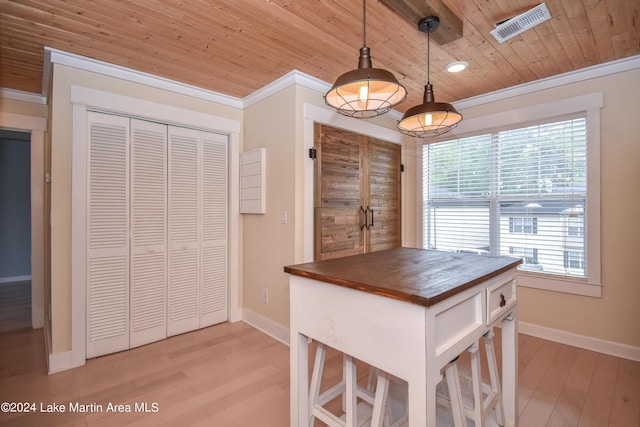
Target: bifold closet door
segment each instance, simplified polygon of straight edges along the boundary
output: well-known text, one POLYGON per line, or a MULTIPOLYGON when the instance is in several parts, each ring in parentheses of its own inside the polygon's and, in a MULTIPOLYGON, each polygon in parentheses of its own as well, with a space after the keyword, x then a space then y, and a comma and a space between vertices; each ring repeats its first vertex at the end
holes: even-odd
POLYGON ((227 320, 228 246, 228 140, 227 136, 90 111, 88 115, 87 236, 86 341, 87 359, 127 349, 227 320))
POLYGON ((86 308, 86 354, 87 358, 129 349, 129 150, 130 122, 129 118, 90 112, 88 116, 88 160, 87 229, 86 308))
POLYGON ((228 203, 228 152, 226 136, 194 130, 169 126, 169 250, 168 273, 168 319, 167 332, 169 336, 193 330, 227 320, 226 310, 228 267, 227 257, 228 203))
POLYGON ((166 264, 167 252, 166 248, 167 228, 167 125, 138 120, 131 120, 131 231, 130 318, 130 348, 167 338, 166 320, 166 264))
POLYGON ((202 149, 201 162, 201 181, 202 185, 201 198, 202 223, 201 234, 201 254, 200 258, 201 272, 201 291, 200 328, 219 323, 227 320, 228 271, 228 230, 229 226, 228 209, 228 136, 218 134, 201 132, 202 149))
POLYGON ((168 297, 168 314, 167 335, 170 336, 197 329, 200 325, 198 316, 200 303, 199 294, 199 249, 198 240, 200 217, 198 198, 200 193, 198 178, 200 174, 199 165, 199 131, 179 128, 169 127, 169 213, 169 228, 168 297))

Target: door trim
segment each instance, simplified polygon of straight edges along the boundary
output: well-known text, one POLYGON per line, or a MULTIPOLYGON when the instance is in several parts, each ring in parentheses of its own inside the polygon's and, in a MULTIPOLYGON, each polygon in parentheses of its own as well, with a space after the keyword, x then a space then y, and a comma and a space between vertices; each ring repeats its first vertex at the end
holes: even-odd
MULTIPOLYGON (((86 173, 87 151, 86 143, 87 129, 87 111, 92 110, 125 115, 136 118, 159 121, 171 125, 185 126, 212 132, 226 134, 229 140, 229 274, 228 319, 231 323, 242 319, 239 304, 239 261, 240 257, 239 244, 239 136, 241 127, 238 121, 186 109, 74 85, 71 85, 71 94, 73 132, 72 137, 72 197, 71 262, 71 346, 69 357, 64 358, 67 366, 60 366, 57 362, 57 371, 83 365, 86 361, 86 286, 85 282, 86 272, 86 173)), ((50 354, 49 359, 55 358, 56 354, 50 354)))
POLYGON ((44 145, 47 122, 46 118, 4 112, 0 112, 0 127, 31 133, 30 134, 31 202, 31 323, 33 329, 42 328, 44 324, 44 276, 45 255, 44 248, 45 219, 44 204, 44 145))

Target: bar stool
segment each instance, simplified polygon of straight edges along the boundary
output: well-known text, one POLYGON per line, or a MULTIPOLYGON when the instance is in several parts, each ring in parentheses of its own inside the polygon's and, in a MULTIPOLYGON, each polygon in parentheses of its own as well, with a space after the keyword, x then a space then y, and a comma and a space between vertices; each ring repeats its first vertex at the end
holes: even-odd
POLYGON ((478 342, 471 346, 466 350, 471 353, 472 384, 474 401, 474 405, 472 409, 465 408, 465 413, 466 417, 474 421, 476 427, 485 426, 487 417, 495 408, 497 425, 504 425, 504 410, 495 351, 493 340, 494 334, 493 329, 484 334, 485 347, 487 358, 490 381, 488 385, 482 382, 481 369, 481 365, 478 342))
POLYGON ((343 372, 342 379, 336 384, 321 393, 320 391, 326 356, 326 345, 318 341, 312 375, 309 396, 309 427, 313 426, 316 417, 330 427, 361 426, 371 420, 371 426, 381 427, 389 425, 387 416, 387 424, 384 424, 390 378, 388 374, 372 369, 369 375, 368 383, 366 388, 357 385, 357 376, 356 361, 351 355, 343 354, 343 372), (324 407, 325 405, 341 395, 344 413, 342 417, 337 416, 324 407), (358 404, 358 399, 365 403, 369 408, 362 404, 358 404))
MULTIPOLYGON (((371 366, 366 387, 357 386, 356 360, 347 354, 343 354, 343 373, 341 381, 321 393, 320 390, 326 355, 326 346, 318 341, 310 386, 309 405, 309 426, 313 427, 315 417, 330 427, 361 426, 369 422, 371 427, 398 427, 403 425, 408 421, 406 395, 403 408, 395 408, 389 398, 389 390, 391 386, 403 387, 405 391, 407 383, 371 366), (324 407, 327 403, 342 395, 344 416, 338 417, 324 407)), ((448 400, 452 409, 455 427, 464 427, 465 415, 460 384, 460 378, 457 366, 458 356, 443 368, 449 392, 448 400)))
POLYGON ((486 425, 486 420, 495 408, 497 425, 504 425, 504 413, 502 396, 498 373, 496 357, 493 341, 494 334, 491 330, 483 335, 485 344, 490 380, 490 384, 482 383, 481 366, 481 361, 478 342, 471 345, 467 350, 470 354, 473 407, 465 407, 461 394, 460 378, 456 367, 452 368, 456 370, 450 374, 456 383, 452 391, 449 381, 446 382, 449 389, 449 396, 439 393, 438 402, 447 406, 451 406, 454 414, 454 423, 455 427, 466 426, 466 419, 473 420, 476 427, 482 427, 486 425))

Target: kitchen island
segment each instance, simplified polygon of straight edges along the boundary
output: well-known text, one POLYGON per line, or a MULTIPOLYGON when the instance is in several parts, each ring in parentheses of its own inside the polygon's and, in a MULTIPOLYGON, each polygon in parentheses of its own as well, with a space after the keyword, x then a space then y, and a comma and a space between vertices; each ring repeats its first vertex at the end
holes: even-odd
POLYGON ((517 324, 516 269, 521 260, 509 257, 492 257, 480 255, 406 248, 396 248, 372 253, 284 267, 290 276, 291 426, 307 426, 309 421, 308 339, 316 340, 405 381, 408 385, 408 414, 410 427, 436 426, 436 386, 440 381, 442 368, 497 325, 502 324, 502 387, 506 426, 515 426, 517 417, 517 324))

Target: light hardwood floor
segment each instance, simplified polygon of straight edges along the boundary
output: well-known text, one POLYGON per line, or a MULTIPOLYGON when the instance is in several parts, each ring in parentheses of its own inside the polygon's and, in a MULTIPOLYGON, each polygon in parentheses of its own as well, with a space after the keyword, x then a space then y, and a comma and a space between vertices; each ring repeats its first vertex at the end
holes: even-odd
POLYGON ((14 282, 0 283, 0 333, 25 328, 31 327, 31 280, 14 282))
MULTIPOLYGON (((239 426, 281 427, 289 425, 289 354, 288 347, 242 322, 231 324, 227 323, 172 338, 128 351, 89 360, 85 366, 47 376, 42 330, 22 330, 0 334, 0 402, 34 402, 38 411, 34 413, 0 413, 0 426, 112 426, 116 425, 149 426, 239 426), (89 410, 92 403, 102 406, 101 410, 85 413, 69 413, 70 405, 85 404, 89 410), (131 405, 131 413, 107 413, 108 403, 131 405), (39 408, 55 402, 66 408, 66 413, 42 413, 39 408), (157 405, 158 412, 135 412, 135 403, 146 403, 150 411, 157 405)), ((640 427, 640 363, 576 348, 520 334, 519 342, 519 426, 524 427, 555 426, 640 427)), ((329 383, 341 375, 341 356, 330 352, 325 377, 329 383)), ((366 369, 359 369, 361 382, 366 376, 366 369)), ((464 356, 461 362, 462 371, 466 370, 464 356)))

